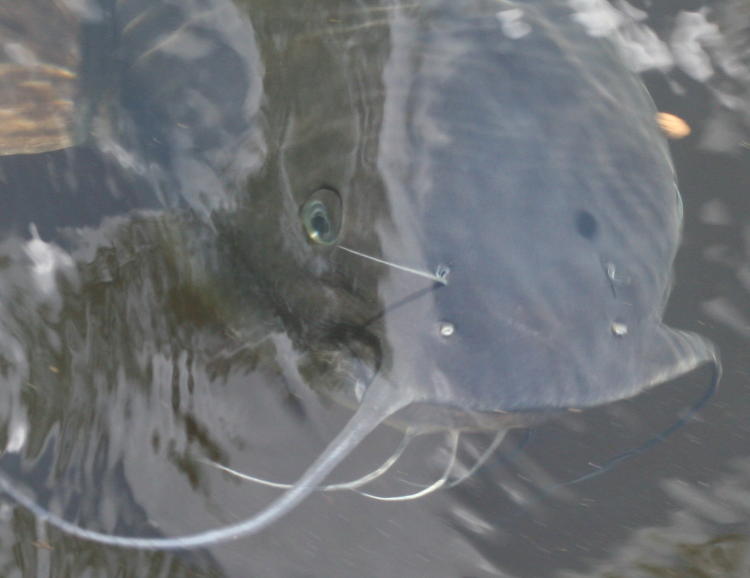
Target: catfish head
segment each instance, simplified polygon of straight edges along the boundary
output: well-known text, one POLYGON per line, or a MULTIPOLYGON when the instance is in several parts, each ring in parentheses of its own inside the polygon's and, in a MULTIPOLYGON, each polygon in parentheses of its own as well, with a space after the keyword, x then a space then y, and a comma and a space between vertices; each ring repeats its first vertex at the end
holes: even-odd
POLYGON ((336 59, 328 44, 306 42, 304 51, 288 49, 285 77, 269 81, 287 92, 269 97, 267 117, 277 119, 280 131, 267 133, 272 152, 265 169, 249 182, 246 208, 236 219, 237 245, 302 357, 308 382, 358 398, 376 373, 390 383, 396 397, 459 414, 545 411, 593 406, 630 396, 717 358, 713 346, 699 336, 665 327, 661 318, 671 285, 672 264, 680 239, 682 210, 668 149, 655 121, 656 108, 637 76, 628 70, 614 43, 591 35, 568 14, 552 22, 542 4, 532 3, 523 10, 531 31, 518 39, 507 36, 484 8, 459 17, 450 8, 427 10, 429 18, 393 14, 387 42, 379 37, 361 53, 371 74, 364 82, 355 74, 363 64, 350 55, 336 59), (331 65, 325 84, 314 82, 311 63, 327 58, 331 65), (289 91, 292 82, 306 90, 289 91))

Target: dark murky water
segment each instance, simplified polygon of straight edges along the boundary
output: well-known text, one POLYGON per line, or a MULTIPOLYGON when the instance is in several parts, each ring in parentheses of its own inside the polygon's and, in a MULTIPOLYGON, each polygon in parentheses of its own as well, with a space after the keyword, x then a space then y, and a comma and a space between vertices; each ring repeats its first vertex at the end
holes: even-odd
MULTIPOLYGON (((269 47, 293 45, 309 79, 302 91, 286 96, 300 106, 330 93, 314 83, 326 75, 320 54, 348 55, 355 85, 365 93, 374 80, 356 66, 358 52, 378 43, 388 19, 353 2, 344 9, 284 10, 284 2, 196 2, 194 23, 164 62, 125 73, 111 113, 94 128, 95 139, 74 149, 0 159, 5 207, 0 218, 5 238, 0 247, 0 369, 7 384, 2 393, 5 453, 0 466, 44 505, 85 526, 131 535, 172 536, 233 522, 261 508, 279 492, 234 479, 203 463, 208 458, 267 479, 292 481, 346 422, 350 412, 303 388, 292 370, 292 344, 265 338, 275 327, 264 306, 266 295, 226 243, 236 242, 211 215, 243 208, 230 183, 262 165, 265 150, 291 130, 282 115, 263 118, 263 130, 246 122, 263 98, 251 72, 279 64, 262 58, 269 47), (195 155, 173 126, 192 126, 202 152, 195 155), (144 85, 162 91, 145 105, 141 98, 144 85), (202 103, 203 117, 194 117, 185 101, 202 103), (195 62, 193 67, 175 66, 181 57, 195 62), (33 241, 31 221, 42 238, 33 241)), ((669 427, 706 392, 710 376, 704 369, 628 400, 512 433, 488 464, 457 488, 405 503, 381 503, 348 493, 316 494, 262 534, 203 550, 160 554, 110 548, 70 538, 9 504, 0 509, 0 576, 19 576, 440 577, 651 576, 746 576, 750 571, 750 458, 747 454, 750 370, 750 48, 750 6, 744 1, 723 0, 709 10, 642 6, 618 27, 628 45, 646 47, 639 61, 658 108, 684 117, 694 132, 672 146, 685 207, 685 232, 666 318, 671 325, 704 334, 720 347, 725 372, 718 392, 695 418, 662 442, 594 478, 564 486, 669 427)), ((448 456, 442 436, 418 439, 395 468, 372 489, 388 496, 434 480, 448 456)), ((398 444, 400 432, 382 427, 336 473, 337 480, 357 477, 383 461, 398 444)), ((118 45, 95 17, 83 29, 84 46, 119 46, 115 62, 137 62, 143 43, 157 36, 147 25, 118 45)), ((367 115, 349 132, 356 148, 325 149, 330 156, 367 153, 367 115)), ((458 457, 465 468, 490 441, 488 436, 472 435, 458 457)), ((269 74, 268 94, 284 95, 290 69, 269 74)), ((160 2, 154 28, 179 18, 160 2)), ((319 134, 321 127, 293 127, 303 135, 319 134)), ((320 158, 296 158, 316 171, 320 158)), ((611 13, 598 11, 596 21, 612 24, 611 13)), ((132 0, 127 4, 136 15, 145 4, 132 0)), ((322 102, 321 115, 338 103, 322 102)), ((91 89, 104 102, 112 94, 91 89)))

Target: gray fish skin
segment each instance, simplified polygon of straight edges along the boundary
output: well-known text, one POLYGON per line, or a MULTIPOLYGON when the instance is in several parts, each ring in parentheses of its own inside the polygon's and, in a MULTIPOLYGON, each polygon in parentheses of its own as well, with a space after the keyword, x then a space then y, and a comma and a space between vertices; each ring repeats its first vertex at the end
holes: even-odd
MULTIPOLYGON (((640 80, 626 69, 614 47, 592 36, 565 10, 540 1, 517 5, 531 30, 521 38, 506 38, 492 19, 496 7, 481 9, 474 19, 456 16, 484 3, 458 3, 420 36, 435 51, 412 69, 412 91, 400 107, 422 117, 404 130, 395 121, 385 128, 378 164, 388 185, 386 196, 397 231, 417 229, 413 238, 425 264, 448 263, 452 270, 449 286, 386 320, 386 332, 395 350, 412 349, 410 359, 431 357, 436 366, 420 368, 408 378, 427 381, 430 401, 468 408, 510 411, 590 406, 621 399, 715 359, 714 348, 699 336, 669 329, 660 320, 671 284, 672 264, 679 243, 682 209, 666 144, 654 121, 656 110, 640 80), (457 331, 448 339, 432 329, 442 320, 454 323, 457 331)), ((380 242, 386 255, 403 259, 411 247, 383 231, 380 242)), ((400 73, 395 65, 385 72, 400 73)))
POLYGON ((591 406, 625 398, 718 358, 712 345, 697 335, 667 328, 661 319, 671 285, 673 260, 680 240, 682 209, 666 142, 655 124, 655 107, 637 76, 629 71, 611 41, 591 36, 564 4, 531 1, 513 4, 467 0, 458 2, 390 3, 359 6, 360 22, 343 2, 319 18, 309 13, 294 15, 286 42, 262 47, 279 62, 278 71, 266 71, 267 106, 262 110, 268 129, 269 157, 263 172, 249 179, 247 211, 236 218, 247 223, 258 210, 265 219, 235 233, 249 263, 301 353, 306 378, 345 396, 358 356, 370 359, 406 399, 452 411, 451 424, 460 413, 540 411, 591 406), (311 245, 300 226, 298 212, 307 195, 322 185, 337 189, 343 197, 344 222, 339 244, 363 253, 430 272, 443 263, 451 268, 449 285, 431 290, 429 281, 331 248, 311 245), (518 38, 504 34, 499 11, 518 9, 530 32, 518 38), (438 330, 441 323, 452 322, 456 331, 446 339, 438 330), (315 62, 329 62, 323 83, 315 62))

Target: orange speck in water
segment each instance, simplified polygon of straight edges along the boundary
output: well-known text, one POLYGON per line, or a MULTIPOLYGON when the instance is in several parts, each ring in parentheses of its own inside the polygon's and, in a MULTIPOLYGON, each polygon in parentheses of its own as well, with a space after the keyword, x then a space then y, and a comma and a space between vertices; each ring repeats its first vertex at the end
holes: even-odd
POLYGON ((669 113, 659 112, 656 116, 657 123, 666 136, 671 139, 683 139, 691 133, 691 128, 684 120, 677 116, 669 113))

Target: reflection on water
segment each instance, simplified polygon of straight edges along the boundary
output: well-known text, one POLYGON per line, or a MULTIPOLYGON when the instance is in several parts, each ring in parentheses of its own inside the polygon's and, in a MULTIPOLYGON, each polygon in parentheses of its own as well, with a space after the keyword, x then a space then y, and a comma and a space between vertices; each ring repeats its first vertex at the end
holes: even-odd
MULTIPOLYGON (((103 518, 116 526, 151 534, 157 530, 150 521, 159 507, 170 507, 159 488, 166 483, 177 496, 208 492, 190 456, 195 452, 221 460, 226 454, 205 424, 231 419, 231 413, 223 410, 222 398, 210 400, 211 390, 192 391, 195 383, 221 385, 231 371, 242 374, 253 361, 253 350, 225 333, 214 280, 206 291, 206 264, 180 251, 206 251, 200 235, 183 238, 168 217, 148 216, 110 221, 95 231, 96 242, 69 256, 37 239, 20 246, 13 240, 3 246, 3 330, 5 380, 9 387, 3 389, 8 449, 3 465, 51 506, 63 505, 71 519, 88 520, 103 518), (144 487, 132 485, 139 478, 144 487)), ((69 564, 56 559, 66 551, 65 541, 52 532, 41 541, 55 545, 50 555, 55 568, 69 564)), ((18 510, 13 518, 28 525, 28 516, 18 510)), ((70 560, 71 574, 83 562, 70 560)), ((21 532, 17 539, 34 546, 21 532)))
POLYGON ((710 484, 692 484, 676 479, 664 481, 662 485, 666 495, 677 507, 672 510, 666 523, 657 526, 638 528, 612 554, 607 562, 597 565, 595 569, 586 573, 562 572, 561 578, 581 578, 591 576, 655 578, 660 577, 697 576, 739 578, 747 575, 750 570, 750 536, 747 525, 750 514, 750 461, 746 458, 740 458, 729 465, 729 471, 720 473, 710 484))
MULTIPOLYGON (((421 22, 419 6, 405 5, 402 22, 389 7, 361 2, 309 9, 272 2, 208 0, 176 4, 128 0, 119 16, 132 24, 112 33, 93 12, 77 34, 84 47, 117 46, 113 80, 100 81, 98 61, 69 62, 98 113, 78 111, 85 133, 80 147, 0 160, 5 203, 0 250, 0 369, 2 376, 3 468, 42 504, 83 525, 129 535, 170 536, 234 522, 267 504, 277 491, 243 484, 202 464, 205 457, 269 479, 294 480, 345 421, 348 413, 310 391, 299 372, 322 367, 301 360, 291 339, 312 340, 332 332, 323 323, 281 332, 298 318, 312 317, 321 300, 290 298, 318 291, 309 281, 320 275, 358 275, 340 294, 367 294, 370 299, 346 303, 349 326, 363 323, 383 307, 372 289, 380 273, 337 256, 339 269, 331 272, 325 259, 311 258, 302 273, 262 257, 304 231, 296 221, 275 220, 286 202, 295 208, 312 183, 325 186, 342 158, 351 172, 335 176, 352 189, 370 192, 384 185, 381 171, 368 170, 383 134, 372 135, 385 114, 396 115, 392 130, 407 143, 416 138, 397 121, 410 102, 383 113, 371 105, 385 87, 367 68, 385 66, 376 50, 395 29, 409 45, 404 22, 421 22), (289 99, 289 107, 269 107, 262 94, 289 99), (340 62, 348 75, 330 73, 328 61, 340 62), (319 123, 339 116, 356 119, 355 124, 319 123), (249 202, 237 193, 250 173, 249 202), (288 54, 288 61, 267 59, 274 52, 288 54), (280 280, 268 283, 270 266, 280 280)), ((749 248, 747 150, 741 141, 748 112, 739 105, 747 91, 738 36, 741 2, 723 4, 713 27, 713 13, 677 11, 671 15, 628 10, 628 18, 603 2, 577 6, 578 20, 597 34, 618 33, 639 70, 669 72, 649 79, 659 105, 689 120, 694 134, 674 147, 686 208, 685 250, 678 261, 676 294, 669 311, 673 324, 708 334, 720 344, 728 372, 722 390, 703 418, 649 453, 591 482, 538 498, 540 491, 575 477, 669 425, 703 391, 705 374, 614 406, 539 427, 530 443, 513 433, 501 452, 462 486, 420 502, 393 505, 373 503, 351 495, 317 496, 265 534, 208 551, 161 554, 109 549, 69 538, 18 509, 4 508, 0 573, 5 576, 247 576, 329 576, 493 576, 504 570, 519 576, 544 576, 591 565, 620 543, 622 554, 607 566, 618 576, 670 576, 689 569, 722 576, 744 571, 747 468, 741 460, 731 476, 717 476, 730 456, 744 456, 748 430, 743 389, 750 374, 746 358, 749 248), (662 520, 675 500, 681 507, 669 524, 662 520), (680 82, 689 87, 690 102, 673 91, 680 82), (664 546, 643 554, 644 543, 664 546)), ((438 437, 418 442, 377 489, 389 494, 431 481, 447 459, 438 437)), ((397 447, 398 432, 384 430, 363 446, 338 475, 358 478, 397 447)), ((359 358, 377 357, 366 338, 348 328, 312 361, 328 369, 329 353, 347 338, 359 358)), ((428 270, 429 256, 395 250, 381 231, 362 238, 364 245, 428 270)), ((489 441, 478 435, 460 451, 458 473, 469 469, 489 441)), ((361 210, 372 222, 397 220, 369 194, 361 210)), ((525 30, 509 9, 500 22, 509 37, 522 37, 525 30)), ((439 141, 441 127, 418 108, 424 130, 439 141)), ((388 165, 403 171, 404 149, 388 150, 388 165)), ((327 388, 349 379, 357 370, 346 365, 327 388)), ((430 175, 416 173, 413 182, 422 185, 430 175)))

